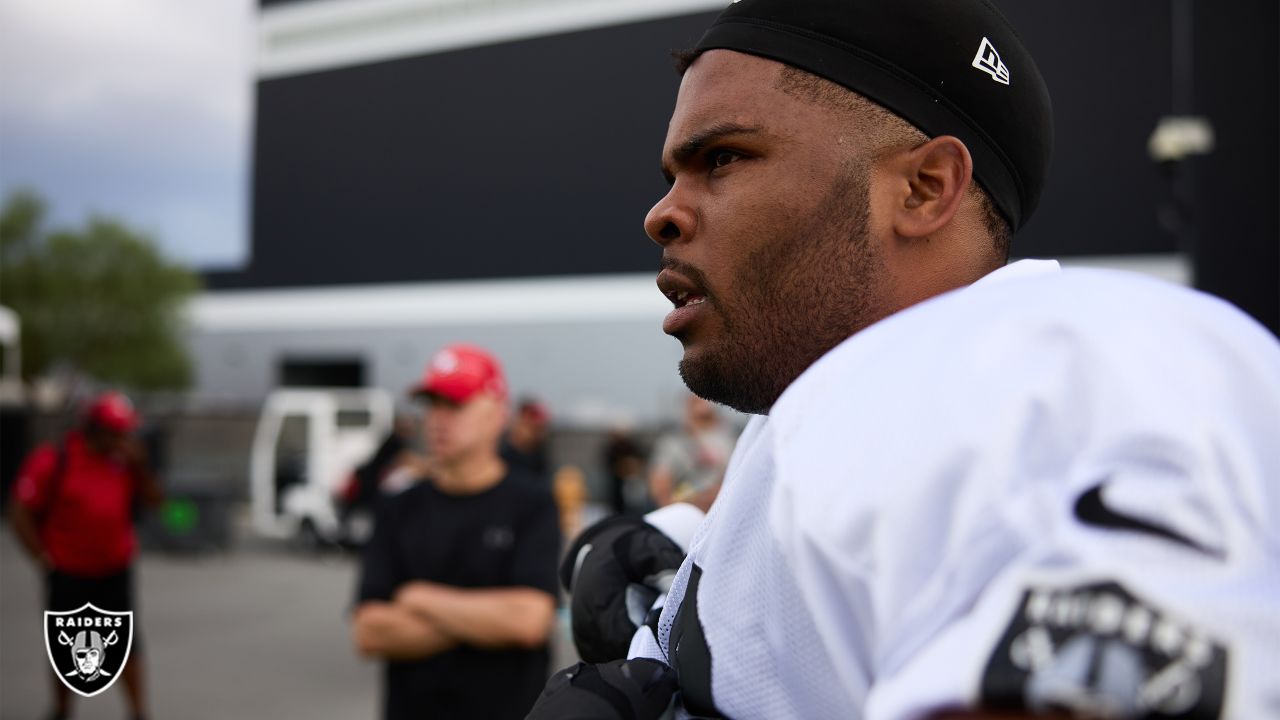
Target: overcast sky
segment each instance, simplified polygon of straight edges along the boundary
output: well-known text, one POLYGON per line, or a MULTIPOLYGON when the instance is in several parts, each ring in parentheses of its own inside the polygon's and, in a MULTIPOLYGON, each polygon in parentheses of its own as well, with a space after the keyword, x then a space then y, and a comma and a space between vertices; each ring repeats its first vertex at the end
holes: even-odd
POLYGON ((252 97, 253 0, 0 0, 0 198, 21 186, 33 188, 48 200, 56 224, 79 223, 92 212, 118 217, 151 234, 168 255, 203 267, 233 265, 247 257, 249 123, 252 97))

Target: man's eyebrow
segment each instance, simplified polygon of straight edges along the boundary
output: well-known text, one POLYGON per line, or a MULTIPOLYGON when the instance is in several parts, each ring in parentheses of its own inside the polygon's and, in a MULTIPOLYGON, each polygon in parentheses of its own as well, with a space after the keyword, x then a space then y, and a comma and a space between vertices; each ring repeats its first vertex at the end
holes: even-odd
POLYGON ((672 168, 682 166, 716 140, 729 136, 747 134, 757 134, 761 132, 761 128, 757 126, 752 126, 729 122, 725 122, 709 127, 694 134, 673 149, 670 162, 664 158, 661 169, 664 176, 670 184, 675 181, 672 168))

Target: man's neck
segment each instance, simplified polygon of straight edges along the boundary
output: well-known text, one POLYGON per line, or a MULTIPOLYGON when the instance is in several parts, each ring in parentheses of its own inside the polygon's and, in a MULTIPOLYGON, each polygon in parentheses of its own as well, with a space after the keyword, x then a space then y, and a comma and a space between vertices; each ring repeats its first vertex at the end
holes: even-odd
POLYGON ((450 462, 439 462, 432 476, 433 481, 438 489, 447 494, 465 495, 479 493, 500 483, 506 475, 506 465, 496 453, 490 451, 467 456, 450 462))

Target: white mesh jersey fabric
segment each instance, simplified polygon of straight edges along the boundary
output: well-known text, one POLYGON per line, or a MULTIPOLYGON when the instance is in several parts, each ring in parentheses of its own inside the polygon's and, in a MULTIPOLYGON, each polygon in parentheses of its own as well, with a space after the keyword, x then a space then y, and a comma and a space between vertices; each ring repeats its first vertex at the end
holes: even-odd
POLYGON ((694 540, 690 556, 677 574, 659 623, 660 659, 667 659, 672 622, 686 591, 691 562, 703 569, 699 595, 700 616, 712 658, 712 688, 717 707, 733 718, 855 718, 861 689, 831 683, 835 673, 818 640, 815 627, 804 609, 799 590, 761 515, 772 491, 772 442, 766 417, 755 417, 740 439, 721 493, 694 540))
POLYGON ((1219 300, 1149 279, 1107 271, 1068 270, 986 283, 918 305, 846 341, 805 372, 773 406, 775 489, 769 503, 769 522, 838 672, 865 662, 871 685, 861 711, 868 720, 917 718, 944 707, 977 704, 993 660, 1021 661, 1035 681, 1017 681, 1026 703, 1045 702, 1049 680, 1069 682, 1065 703, 1113 702, 1119 717, 1177 716, 1209 690, 1197 667, 1208 643, 1219 643, 1228 656, 1222 718, 1280 717, 1280 486, 1280 346, 1251 320, 1219 300), (1144 660, 1123 692, 1089 684, 1086 661, 1071 676, 1064 644, 1033 653, 1001 645, 1021 620, 1037 613, 1021 604, 1029 593, 1066 598, 1057 627, 1088 628, 1066 637, 1115 646, 1132 660, 1157 647, 1168 659, 1144 660), (1118 593, 1080 589, 1115 582, 1131 597, 1125 616, 1161 618, 1122 634, 1106 628, 1105 605, 1080 598, 1124 598, 1118 593), (1112 525, 1081 516, 1084 497, 1102 495, 1112 525), (1166 530, 1190 543, 1135 527, 1143 523, 1166 530), (1088 609, 1087 624, 1069 619, 1088 609))
POLYGON ((1236 310, 1198 294, 1114 272, 1052 270, 1018 263, 975 286, 923 303, 859 333, 817 362, 784 393, 768 418, 755 418, 739 442, 722 490, 673 586, 651 651, 665 661, 672 621, 683 599, 691 562, 702 568, 699 613, 712 658, 712 691, 717 706, 733 718, 852 718, 908 720, 944 707, 976 704, 988 665, 1028 590, 1113 581, 1171 620, 1144 640, 1190 657, 1210 639, 1230 653, 1221 717, 1233 720, 1280 716, 1280 518, 1280 345, 1236 310), (1176 530, 1211 554, 1144 533, 1096 527, 1077 516, 1079 498, 1101 483, 1110 509, 1176 530))

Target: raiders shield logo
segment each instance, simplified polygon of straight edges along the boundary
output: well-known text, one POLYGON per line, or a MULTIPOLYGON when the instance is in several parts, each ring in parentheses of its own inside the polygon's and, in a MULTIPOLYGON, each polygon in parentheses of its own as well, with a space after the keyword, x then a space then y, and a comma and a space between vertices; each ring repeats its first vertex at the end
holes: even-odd
POLYGON ((994 709, 1028 709, 1036 712, 1067 711, 1074 717, 1139 718, 1146 720, 1217 720, 1224 704, 1228 658, 1225 646, 1210 637, 1194 623, 1184 621, 1135 596, 1114 581, 1063 587, 1037 587, 1029 589, 986 666, 981 691, 985 704, 994 709))
POLYGON ((44 634, 49 658, 57 676, 73 691, 85 697, 92 697, 105 691, 116 681, 129 656, 133 632, 133 613, 105 611, 87 603, 77 610, 64 612, 45 611, 44 634))

